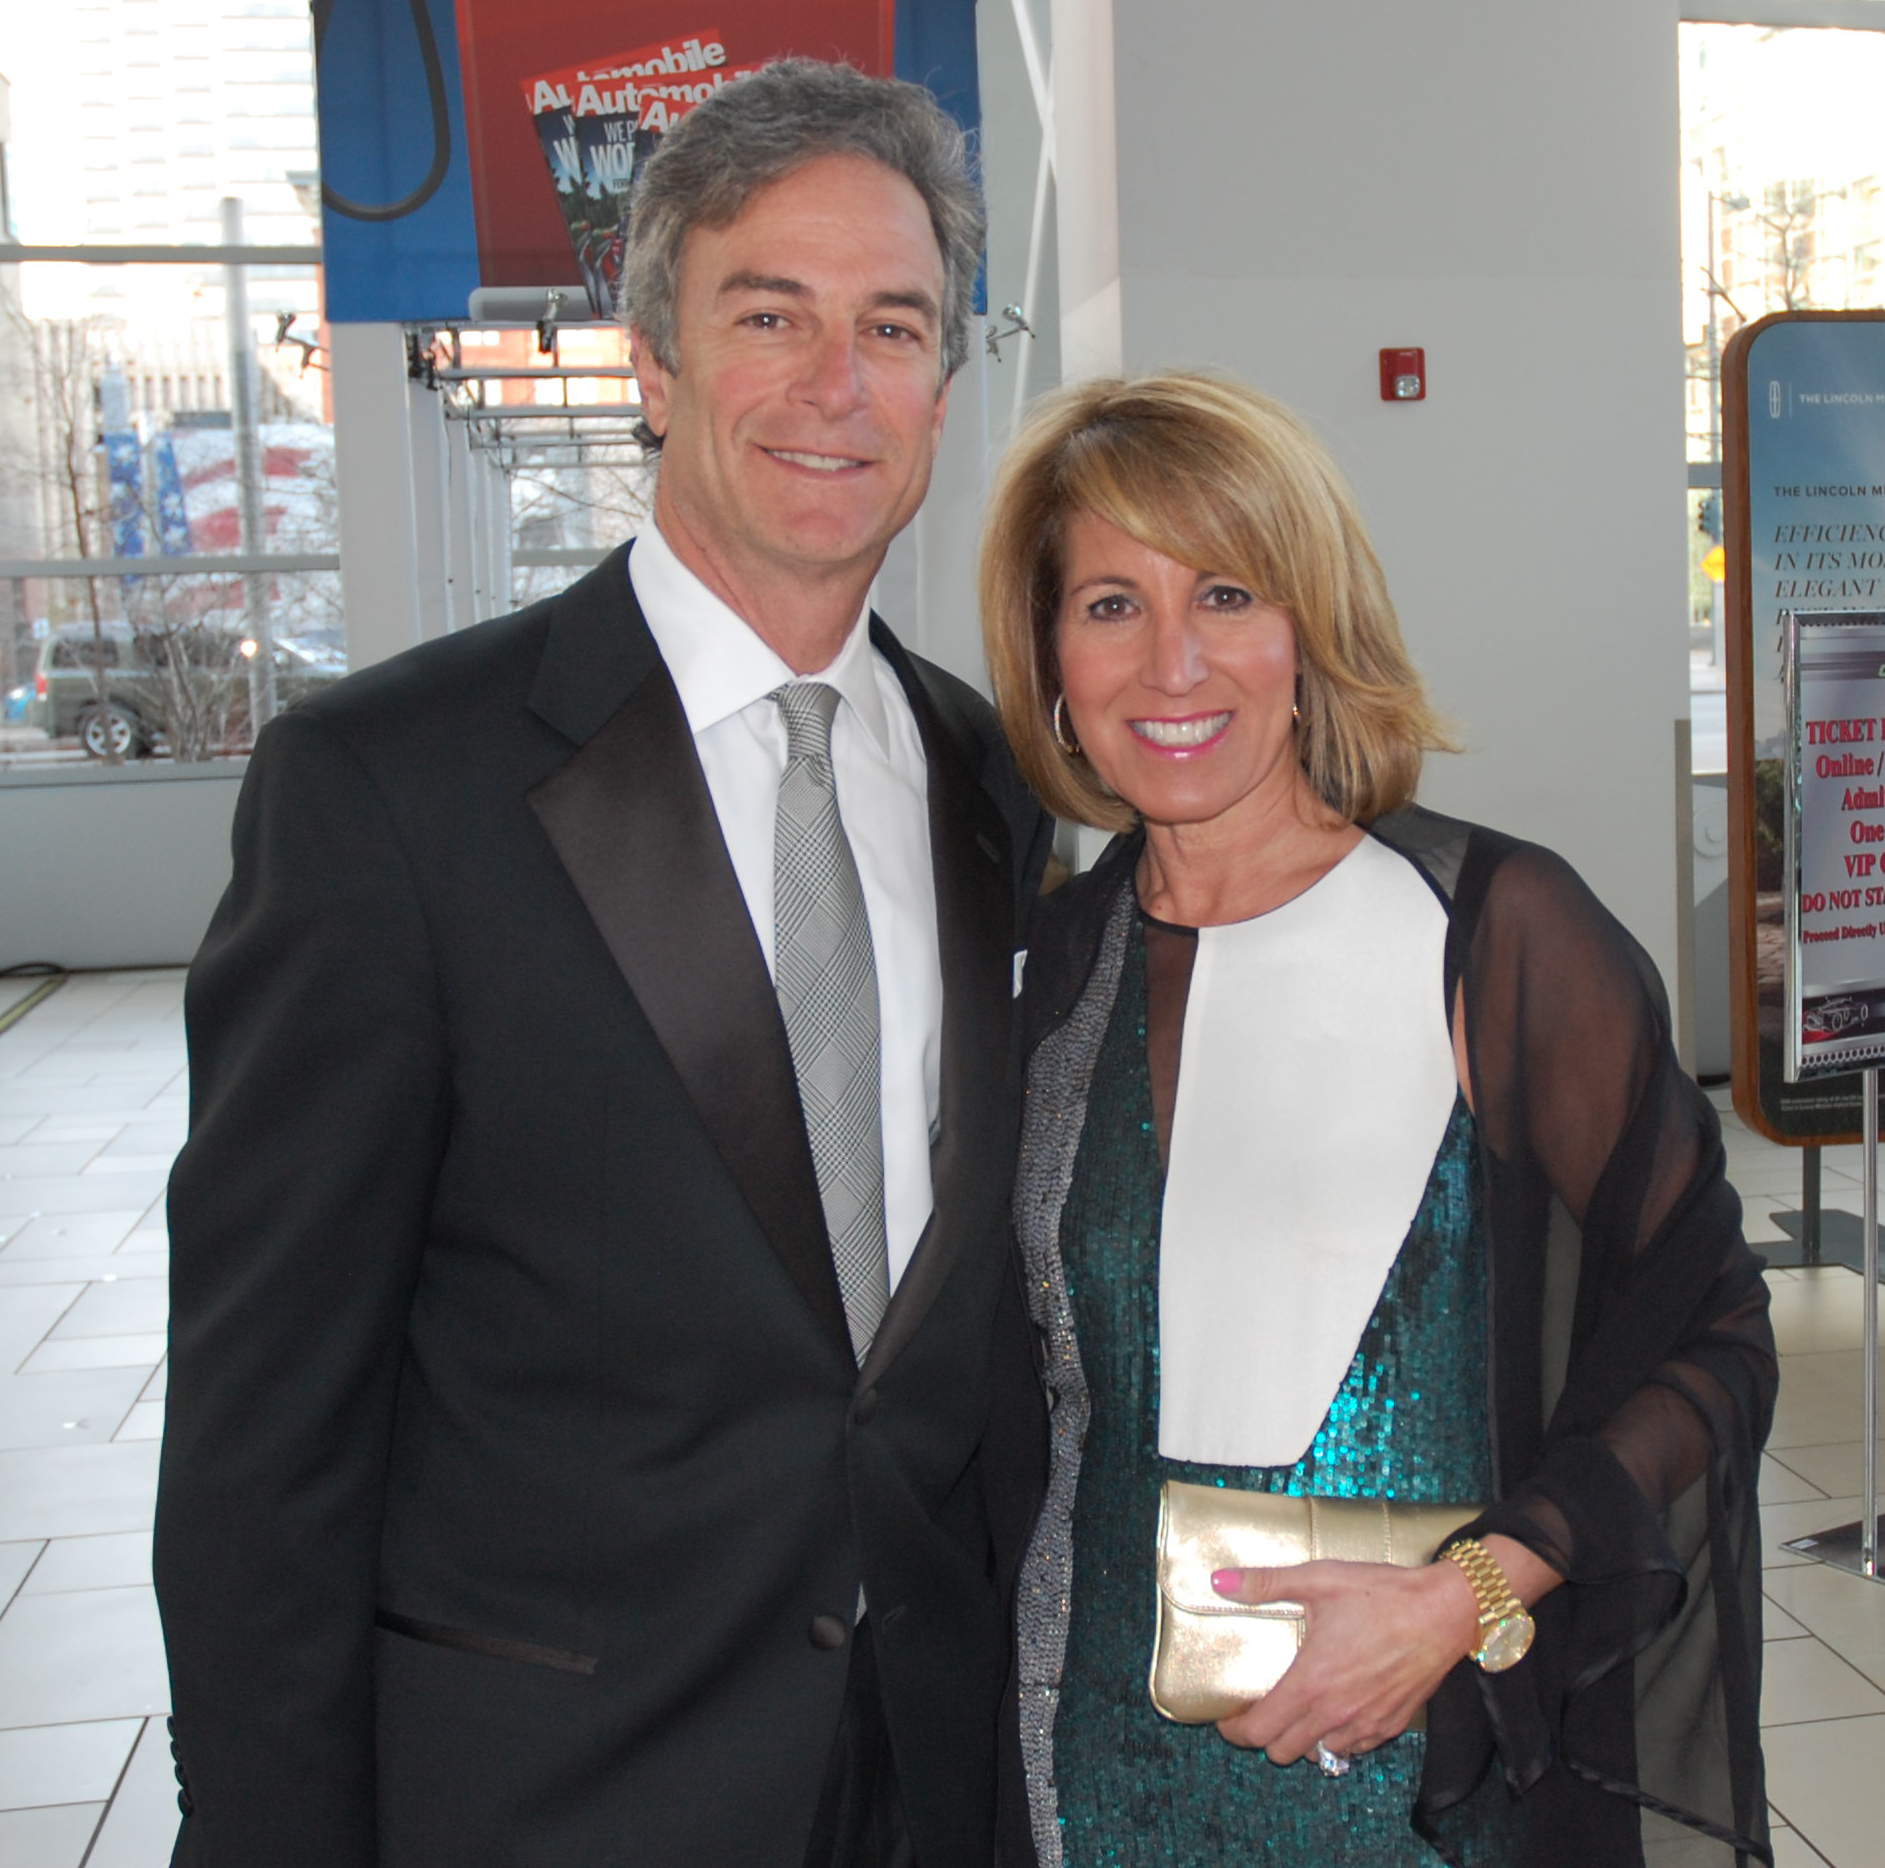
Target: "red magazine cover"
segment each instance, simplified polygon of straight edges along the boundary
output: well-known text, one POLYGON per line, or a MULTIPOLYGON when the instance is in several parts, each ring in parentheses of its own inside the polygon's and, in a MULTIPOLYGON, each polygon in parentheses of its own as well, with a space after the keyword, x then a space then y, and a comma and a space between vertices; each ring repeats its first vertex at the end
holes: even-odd
POLYGON ((846 61, 878 76, 893 71, 895 0, 801 0, 789 7, 763 0, 662 0, 604 6, 594 0, 457 0, 481 279, 485 285, 577 285, 608 292, 602 311, 612 311, 622 190, 632 187, 637 137, 650 138, 736 74, 788 53, 846 61), (591 170, 621 184, 589 196, 591 170), (585 79, 592 87, 591 110, 583 111, 585 79), (708 46, 718 46, 723 62, 711 63, 708 46))
POLYGON ((657 42, 586 65, 537 74, 522 85, 578 268, 593 306, 609 316, 615 312, 629 208, 636 176, 666 129, 721 87, 758 67, 730 64, 723 36, 714 27, 677 41, 657 42))

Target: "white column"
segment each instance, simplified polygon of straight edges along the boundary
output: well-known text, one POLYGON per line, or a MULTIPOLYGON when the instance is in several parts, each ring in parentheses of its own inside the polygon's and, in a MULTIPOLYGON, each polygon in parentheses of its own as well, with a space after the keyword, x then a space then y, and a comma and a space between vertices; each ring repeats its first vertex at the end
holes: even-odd
POLYGON ((446 609, 443 473, 445 444, 438 395, 407 378, 404 335, 397 325, 336 323, 330 327, 342 588, 349 661, 357 670, 444 632, 446 609))

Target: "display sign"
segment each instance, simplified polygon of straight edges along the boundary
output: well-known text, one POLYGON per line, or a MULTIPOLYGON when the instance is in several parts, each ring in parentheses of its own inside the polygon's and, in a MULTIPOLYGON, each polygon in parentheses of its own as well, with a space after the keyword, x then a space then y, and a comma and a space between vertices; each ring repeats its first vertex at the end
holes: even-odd
POLYGON ((455 0, 316 0, 314 11, 322 178, 326 316, 335 321, 461 322, 478 287, 556 290, 591 317, 613 317, 625 217, 636 173, 668 128, 715 91, 768 61, 791 53, 850 63, 869 74, 905 76, 927 84, 969 132, 980 129, 973 0, 455 0))
POLYGON ((1789 713, 1787 852, 1785 1067, 1789 1083, 1861 1069, 1885 1060, 1885 610, 1789 612, 1785 619, 1789 713))
MULTIPOLYGON (((1734 1106, 1749 1125, 1774 1140, 1811 1145, 1856 1140, 1860 1125, 1859 1080, 1851 1069, 1788 1074, 1788 1045, 1800 1037, 1788 987, 1789 927, 1789 697, 1786 679, 1787 613, 1885 611, 1885 312, 1788 312, 1753 323, 1734 337, 1723 370, 1724 498, 1729 667, 1730 947, 1734 1106)), ((1846 948, 1851 942, 1814 943, 1813 950, 1846 948)))

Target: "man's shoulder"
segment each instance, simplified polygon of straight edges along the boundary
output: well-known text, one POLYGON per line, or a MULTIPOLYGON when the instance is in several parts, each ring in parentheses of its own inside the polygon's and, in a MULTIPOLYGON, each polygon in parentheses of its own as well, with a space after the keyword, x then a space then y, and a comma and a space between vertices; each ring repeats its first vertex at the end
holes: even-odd
POLYGON ((592 631, 619 633, 634 602, 615 555, 575 584, 513 612, 415 646, 348 676, 294 710, 353 743, 378 742, 383 736, 475 732, 525 711, 544 679, 553 637, 592 631))
POLYGON ((420 644, 348 676, 301 704, 299 711, 342 731, 369 730, 385 720, 410 716, 416 711, 432 714, 481 701, 500 688, 526 687, 542 649, 555 599, 546 599, 526 608, 420 644))

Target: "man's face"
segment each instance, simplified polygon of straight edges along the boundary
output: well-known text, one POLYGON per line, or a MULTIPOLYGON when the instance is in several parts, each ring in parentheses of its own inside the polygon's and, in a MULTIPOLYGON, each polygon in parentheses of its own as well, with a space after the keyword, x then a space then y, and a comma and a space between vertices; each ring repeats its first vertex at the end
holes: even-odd
POLYGON ((922 198, 904 177, 866 157, 839 155, 816 159, 754 195, 730 226, 693 229, 683 247, 677 303, 675 372, 662 368, 638 334, 636 352, 645 416, 663 440, 657 512, 676 549, 704 557, 734 591, 753 590, 756 580, 818 582, 848 571, 868 578, 925 497, 947 398, 941 378, 942 258, 922 198))

